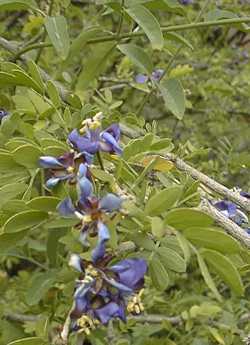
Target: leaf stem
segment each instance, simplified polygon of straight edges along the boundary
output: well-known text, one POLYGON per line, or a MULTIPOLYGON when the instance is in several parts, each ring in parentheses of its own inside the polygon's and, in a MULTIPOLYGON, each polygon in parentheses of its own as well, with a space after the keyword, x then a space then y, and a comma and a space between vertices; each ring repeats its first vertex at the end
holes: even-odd
MULTIPOLYGON (((235 24, 248 23, 250 22, 250 17, 243 17, 241 18, 235 18, 212 21, 200 22, 188 24, 174 25, 163 27, 161 27, 162 32, 165 33, 173 31, 178 31, 209 27, 218 26, 231 25, 235 24)), ((116 33, 116 35, 109 35, 101 37, 95 39, 91 39, 86 43, 91 44, 100 43, 108 41, 115 41, 113 40, 132 38, 145 36, 145 32, 135 32, 131 33, 123 34, 118 37, 116 33)))
MULTIPOLYGON (((248 23, 250 22, 250 17, 243 17, 241 18, 236 18, 220 20, 214 21, 200 22, 188 24, 175 25, 163 27, 161 29, 163 33, 180 31, 185 30, 210 27, 217 26, 231 25, 235 24, 248 23)), ((87 44, 94 44, 106 42, 111 41, 117 41, 130 38, 130 39, 145 36, 145 32, 131 32, 133 33, 109 35, 100 37, 87 41, 87 44)), ((32 44, 22 49, 16 54, 16 58, 20 58, 21 55, 31 50, 39 48, 42 49, 45 47, 51 47, 52 45, 51 43, 41 42, 40 43, 32 44)), ((37 62, 39 54, 38 55, 36 61, 37 62)))
POLYGON ((97 157, 101 168, 104 172, 105 170, 102 158, 100 153, 98 150, 97 155, 97 157))

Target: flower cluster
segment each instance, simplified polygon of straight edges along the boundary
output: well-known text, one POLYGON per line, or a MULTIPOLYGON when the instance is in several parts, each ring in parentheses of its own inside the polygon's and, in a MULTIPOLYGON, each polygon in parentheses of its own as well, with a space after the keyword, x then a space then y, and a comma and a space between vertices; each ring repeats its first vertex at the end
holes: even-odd
POLYGON ((136 83, 140 84, 144 84, 148 82, 150 79, 156 82, 160 81, 164 73, 164 70, 162 69, 157 69, 153 71, 150 77, 148 75, 142 74, 137 74, 135 77, 135 79, 136 83))
MULTIPOLYGON (((79 254, 72 254, 68 263, 80 273, 80 277, 76 281, 73 306, 70 313, 70 326, 69 331, 88 334, 100 324, 106 325, 112 319, 118 319, 126 321, 126 313, 138 314, 144 310, 141 299, 147 266, 146 260, 137 258, 131 258, 118 261, 112 254, 107 252, 106 245, 110 237, 108 222, 114 214, 121 211, 122 198, 112 193, 108 193, 101 197, 95 195, 91 171, 91 166, 94 160, 94 155, 103 152, 121 155, 122 150, 119 144, 120 134, 119 124, 113 124, 105 130, 101 130, 101 114, 97 114, 94 118, 83 121, 83 126, 79 131, 75 129, 68 135, 68 142, 71 150, 59 157, 45 156, 39 158, 40 166, 48 171, 47 187, 52 188, 62 181, 66 181, 70 184, 76 185, 78 196, 76 201, 69 197, 60 202, 57 208, 59 213, 63 217, 74 217, 80 221, 76 226, 79 230, 79 240, 83 246, 90 246, 89 237, 97 237, 97 242, 91 253, 91 261, 83 260, 79 254)), ((65 340, 69 333, 63 329, 61 336, 65 340)))
MULTIPOLYGON (((225 216, 240 226, 244 226, 248 224, 249 220, 246 214, 234 203, 228 200, 223 199, 225 200, 220 200, 214 203, 214 206, 225 216)), ((236 187, 235 192, 246 198, 250 199, 250 193, 242 191, 240 191, 236 187)))

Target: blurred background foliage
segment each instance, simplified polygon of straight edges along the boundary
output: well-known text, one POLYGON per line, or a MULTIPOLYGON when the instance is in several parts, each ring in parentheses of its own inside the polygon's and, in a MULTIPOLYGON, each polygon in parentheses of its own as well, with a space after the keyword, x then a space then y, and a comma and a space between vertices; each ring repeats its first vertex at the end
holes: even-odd
MULTIPOLYGON (((140 1, 132 0, 118 1, 96 0, 12 1, 0 0, 0 36, 10 42, 8 46, 1 44, 0 106, 12 114, 1 123, 0 142, 0 198, 2 231, 0 235, 1 264, 0 279, 0 313, 3 318, 0 327, 0 345, 12 343, 21 345, 56 344, 54 338, 70 307, 76 274, 67 265, 68 252, 81 252, 76 233, 69 223, 62 222, 55 213, 55 205, 66 193, 59 187, 44 204, 33 201, 42 194, 51 195, 42 189, 43 176, 36 162, 41 154, 60 155, 67 149, 66 140, 69 131, 79 126, 82 120, 98 111, 103 111, 105 125, 117 121, 139 132, 144 138, 132 145, 124 136, 125 160, 133 166, 139 156, 162 138, 170 138, 160 145, 159 151, 169 152, 173 150, 202 171, 231 188, 236 186, 249 191, 250 145, 250 114, 249 110, 250 78, 250 36, 246 27, 241 25, 216 26, 164 33, 164 45, 156 50, 145 36, 124 39, 118 49, 116 40, 103 40, 104 36, 128 34, 138 32, 138 26, 126 10, 136 3, 151 11, 163 27, 172 25, 250 16, 250 2, 246 0, 196 1, 140 1), (153 70, 164 69, 166 81, 175 77, 183 86, 177 85, 177 103, 185 102, 185 110, 166 107, 157 81, 136 82, 136 76, 145 72, 142 63, 124 51, 124 44, 136 44, 150 57, 153 70), (36 315, 28 321, 13 320, 13 313, 36 315), (27 210, 27 217, 20 220, 12 217, 27 210), (61 15, 56 24, 48 17, 61 15), (32 339, 14 342, 27 336, 32 339)), ((113 185, 112 175, 114 166, 122 171, 115 176, 116 181, 137 198, 137 208, 128 204, 130 219, 119 222, 118 235, 113 230, 112 249, 116 250, 120 240, 133 240, 140 249, 139 254, 149 258, 153 252, 156 258, 151 264, 151 273, 147 279, 144 301, 148 313, 178 318, 155 323, 143 323, 130 319, 127 324, 117 323, 110 338, 105 328, 95 331, 86 342, 98 345, 111 343, 116 345, 185 344, 199 345, 214 344, 242 344, 250 329, 249 320, 249 253, 232 242, 218 246, 217 237, 212 238, 212 244, 192 237, 192 226, 209 229, 213 226, 206 217, 196 221, 195 214, 182 213, 181 208, 189 209, 199 204, 198 184, 183 174, 165 170, 151 173, 145 182, 143 176, 133 175, 124 162, 111 162, 107 160, 108 172, 104 175, 97 169, 96 174, 107 190, 113 185), (224 254, 232 264, 226 272, 209 275, 205 261, 206 250, 224 254), (156 211, 152 211, 146 201, 157 194, 159 204, 166 201, 160 193, 162 186, 174 195, 163 211, 160 205, 156 205, 156 211), (165 210, 179 209, 171 222, 165 210), (133 233, 138 226, 143 235, 133 233), (168 268, 159 272, 159 264, 168 268), (169 250, 164 262, 164 248, 169 250), (163 253, 158 253, 159 242, 163 253), (168 226, 175 228, 181 232, 171 230, 168 226), (146 236, 147 231, 154 237, 146 236)))

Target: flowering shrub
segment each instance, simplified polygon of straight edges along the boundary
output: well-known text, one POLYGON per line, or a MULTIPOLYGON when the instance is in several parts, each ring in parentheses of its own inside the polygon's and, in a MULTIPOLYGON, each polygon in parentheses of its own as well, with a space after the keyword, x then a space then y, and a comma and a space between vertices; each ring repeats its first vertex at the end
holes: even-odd
POLYGON ((249 129, 247 115, 249 86, 247 10, 246 4, 234 2, 184 1, 173 0, 113 1, 55 0, 50 1, 0 0, 1 29, 0 94, 0 217, 1 221, 0 244, 1 260, 0 345, 97 345, 218 344, 243 344, 249 339, 249 221, 250 203, 248 171, 250 159, 248 151, 249 129))

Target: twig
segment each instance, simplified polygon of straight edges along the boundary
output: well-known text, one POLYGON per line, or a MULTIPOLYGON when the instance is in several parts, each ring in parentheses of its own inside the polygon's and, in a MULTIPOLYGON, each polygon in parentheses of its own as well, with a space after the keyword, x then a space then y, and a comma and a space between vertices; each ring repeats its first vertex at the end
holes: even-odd
POLYGON ((194 179, 199 181, 208 187, 215 192, 231 200, 237 204, 244 210, 248 212, 250 212, 250 202, 247 198, 240 196, 240 194, 229 189, 203 173, 194 168, 185 162, 181 159, 172 154, 168 154, 162 157, 165 158, 165 159, 174 163, 177 169, 187 173, 187 174, 191 175, 194 179))
POLYGON ((19 323, 30 322, 36 322, 40 320, 41 318, 41 316, 39 315, 28 315, 24 314, 14 313, 10 312, 12 313, 8 313, 4 314, 4 318, 10 321, 21 322, 19 323))
POLYGON ((237 240, 242 243, 245 247, 250 248, 250 237, 246 232, 246 231, 225 216, 213 206, 206 200, 204 200, 201 204, 199 208, 204 212, 212 217, 221 227, 225 229, 227 233, 237 240))
MULTIPOLYGON (((162 32, 164 33, 171 32, 175 32, 185 30, 218 26, 230 25, 244 23, 248 23, 250 22, 250 18, 248 17, 243 17, 241 18, 237 18, 220 20, 214 21, 200 22, 188 24, 175 25, 163 27, 161 27, 162 32)), ((124 34, 119 36, 115 35, 109 35, 92 39, 91 39, 86 43, 91 44, 93 44, 105 42, 110 41, 115 41, 119 39, 126 39, 130 38, 131 39, 137 37, 141 37, 145 36, 145 32, 133 32, 131 33, 124 34)))
POLYGON ((182 324, 183 321, 181 317, 182 316, 170 317, 163 315, 156 315, 152 314, 154 315, 148 315, 130 316, 129 315, 128 320, 135 320, 136 322, 143 323, 160 323, 164 321, 171 323, 171 325, 178 325, 182 324))

